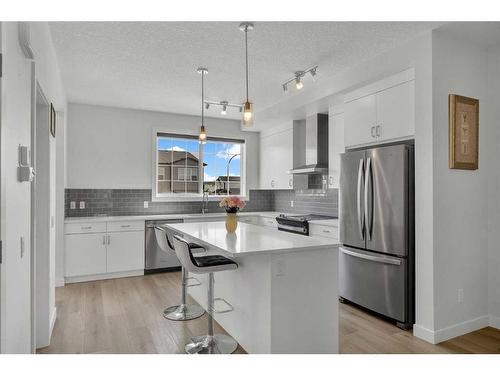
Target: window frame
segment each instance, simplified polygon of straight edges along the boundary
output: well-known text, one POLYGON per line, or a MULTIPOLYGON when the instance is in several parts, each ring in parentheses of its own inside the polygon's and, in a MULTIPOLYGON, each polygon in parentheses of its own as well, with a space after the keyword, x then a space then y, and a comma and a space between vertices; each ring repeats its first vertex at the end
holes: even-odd
MULTIPOLYGON (((203 147, 199 144, 199 151, 200 161, 198 169, 198 181, 183 181, 186 182, 199 182, 199 193, 167 193, 158 195, 158 187, 157 183, 158 173, 158 160, 157 143, 158 137, 162 136, 175 138, 198 139, 197 135, 186 133, 167 131, 159 129, 153 129, 152 136, 152 166, 151 170, 152 194, 151 202, 178 202, 203 201, 203 192, 202 194, 204 180, 203 153, 203 147)), ((241 148, 240 159, 240 195, 237 196, 244 200, 248 200, 247 194, 246 169, 246 140, 242 139, 218 137, 208 137, 207 141, 225 142, 232 143, 239 143, 241 148)), ((207 198, 210 201, 217 201, 228 195, 208 195, 207 198)))

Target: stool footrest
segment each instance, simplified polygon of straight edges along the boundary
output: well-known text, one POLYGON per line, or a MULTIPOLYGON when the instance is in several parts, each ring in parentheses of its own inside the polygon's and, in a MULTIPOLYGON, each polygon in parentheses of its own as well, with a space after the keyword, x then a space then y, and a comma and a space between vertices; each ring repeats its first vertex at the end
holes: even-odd
POLYGON ((187 276, 186 281, 188 284, 187 283, 186 287, 191 287, 198 286, 202 284, 200 280, 195 277, 188 277, 187 276), (191 283, 190 285, 189 280, 193 280, 196 282, 192 284, 191 283))
POLYGON ((234 308, 229 302, 222 298, 214 298, 214 305, 216 301, 220 301, 227 305, 230 308, 223 310, 218 310, 214 308, 213 307, 213 312, 218 313, 226 313, 230 312, 234 310, 234 308))

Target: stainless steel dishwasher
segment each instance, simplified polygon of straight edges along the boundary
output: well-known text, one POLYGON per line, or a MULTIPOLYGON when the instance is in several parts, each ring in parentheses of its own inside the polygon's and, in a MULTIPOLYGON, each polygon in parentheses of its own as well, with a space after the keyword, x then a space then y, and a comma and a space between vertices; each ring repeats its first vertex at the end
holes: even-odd
POLYGON ((168 252, 161 250, 157 242, 154 227, 158 225, 166 224, 181 223, 185 222, 181 219, 170 219, 168 220, 156 220, 146 221, 145 242, 145 273, 179 270, 181 265, 174 251, 168 252))

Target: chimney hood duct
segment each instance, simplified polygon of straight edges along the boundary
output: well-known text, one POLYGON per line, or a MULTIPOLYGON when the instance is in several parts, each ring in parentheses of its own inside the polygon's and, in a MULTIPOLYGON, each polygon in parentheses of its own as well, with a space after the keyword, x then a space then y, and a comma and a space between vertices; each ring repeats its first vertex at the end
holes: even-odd
MULTIPOLYGON (((305 142, 294 143, 294 160, 299 162, 294 164, 294 168, 289 170, 289 174, 328 174, 328 114, 315 114, 306 118, 305 124, 305 142)), ((296 126, 304 126, 299 124, 299 121, 296 126)), ((297 133, 294 130, 294 135, 297 133)))

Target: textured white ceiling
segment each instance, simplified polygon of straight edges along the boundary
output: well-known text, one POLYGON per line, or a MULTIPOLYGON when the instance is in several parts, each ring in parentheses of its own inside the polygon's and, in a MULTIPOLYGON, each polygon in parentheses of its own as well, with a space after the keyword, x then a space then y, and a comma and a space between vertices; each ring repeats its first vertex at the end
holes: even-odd
MULTIPOLYGON (((239 103, 244 102, 244 35, 238 28, 239 22, 53 22, 50 26, 62 72, 63 80, 69 101, 75 102, 190 114, 200 114, 200 77, 196 72, 197 66, 206 66, 209 71, 206 81, 206 98, 239 103)), ((323 76, 329 76, 413 38, 418 34, 439 25, 435 23, 410 22, 256 22, 254 30, 249 33, 250 98, 254 103, 256 112, 283 99, 282 82, 293 76, 294 71, 318 64, 318 81, 323 76)), ((239 118, 239 112, 228 109, 228 118, 239 118)), ((307 76, 304 90, 312 89, 313 84, 307 76)), ((218 110, 210 108, 208 116, 220 116, 218 110)), ((293 90, 286 95, 296 95, 293 90)))

